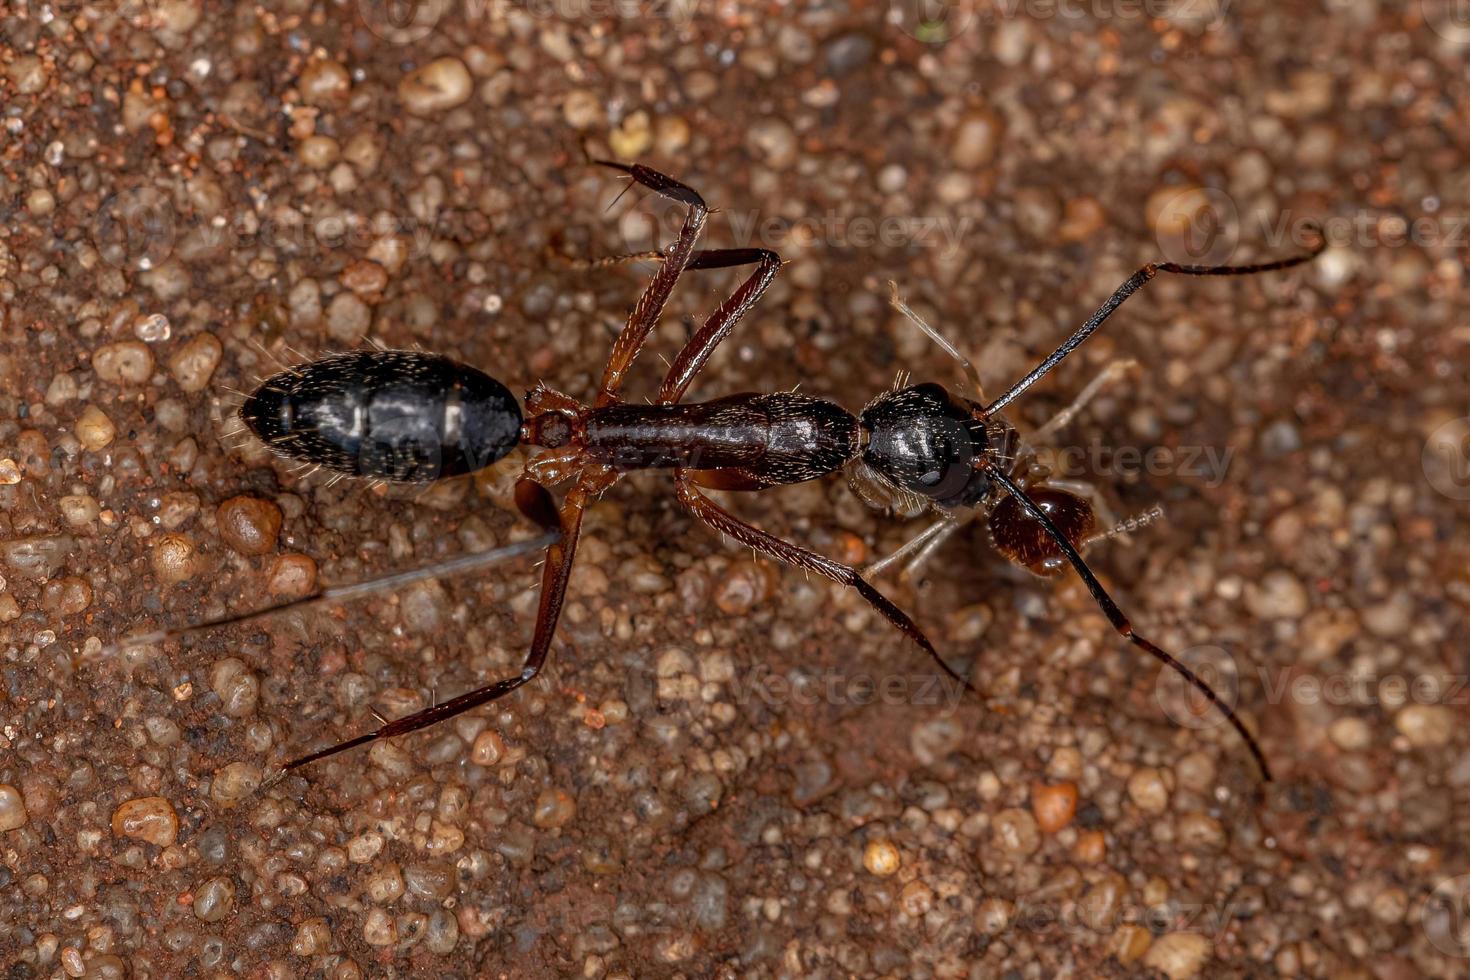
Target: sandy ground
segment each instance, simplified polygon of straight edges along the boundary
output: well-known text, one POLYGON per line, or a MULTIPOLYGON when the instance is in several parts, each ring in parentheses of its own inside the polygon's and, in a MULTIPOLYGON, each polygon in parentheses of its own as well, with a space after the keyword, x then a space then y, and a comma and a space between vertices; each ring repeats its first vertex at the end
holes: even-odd
MULTIPOLYGON (((574 0, 410 6, 67 1, 0 8, 0 976, 686 976, 1462 976, 1470 972, 1465 518, 1470 486, 1465 273, 1470 26, 1448 2, 1034 2, 800 5, 574 0), (1162 513, 1090 554, 1138 627, 1232 691, 1278 775, 1263 786, 1236 736, 1112 633, 1075 579, 1039 580, 1008 568, 978 530, 953 540, 913 581, 882 581, 986 699, 941 694, 931 665, 850 593, 735 550, 681 512, 663 475, 628 478, 591 511, 549 679, 491 709, 261 785, 282 761, 518 669, 534 618, 534 561, 123 652, 116 639, 528 537, 507 496, 523 456, 423 493, 299 475, 236 432, 231 408, 280 364, 372 342, 446 352, 523 389, 540 379, 584 397, 650 268, 581 269, 565 261, 666 242, 681 215, 586 163, 587 154, 645 162, 688 179, 715 207, 710 243, 775 247, 791 264, 699 382, 695 396, 795 387, 857 407, 901 373, 952 383, 954 364, 885 305, 888 278, 972 357, 992 394, 1023 374, 1145 260, 1238 261, 1299 253, 1324 220, 1332 247, 1310 267, 1242 280, 1158 279, 1009 415, 1033 429, 1115 359, 1138 361, 1057 438, 1059 467, 1098 488, 1116 518, 1162 513)), ((726 501, 769 529, 856 564, 886 553, 919 528, 867 510, 838 478, 726 501)), ((735 286, 734 273, 687 276, 629 391, 641 399, 692 324, 735 286)))

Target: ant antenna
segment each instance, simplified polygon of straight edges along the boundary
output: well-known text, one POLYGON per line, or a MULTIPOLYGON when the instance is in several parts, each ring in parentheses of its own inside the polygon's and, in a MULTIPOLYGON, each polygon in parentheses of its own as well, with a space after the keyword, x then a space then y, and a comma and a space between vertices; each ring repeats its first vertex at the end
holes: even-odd
POLYGON ((983 387, 978 373, 971 362, 946 338, 909 307, 900 294, 898 284, 893 280, 889 280, 890 294, 890 305, 912 322, 926 335, 957 362, 973 389, 974 400, 983 404, 983 387))
POLYGON ((476 570, 548 547, 560 538, 559 532, 549 532, 539 536, 491 550, 464 555, 417 569, 392 574, 348 585, 320 589, 301 597, 248 612, 239 613, 181 627, 166 628, 123 638, 103 649, 107 654, 140 645, 157 643, 230 625, 248 622, 270 615, 318 602, 350 600, 377 592, 398 588, 421 580, 476 570))
POLYGON ((1126 300, 1160 272, 1194 276, 1235 276, 1250 275, 1289 268, 1309 262, 1325 250, 1328 241, 1318 225, 1312 224, 1307 228, 1318 240, 1307 253, 1284 259, 1254 264, 1210 266, 1185 265, 1172 262, 1150 263, 1142 267, 1120 286, 1098 310, 1059 347, 1034 369, 978 414, 983 419, 996 413, 1047 374, 1080 345, 1126 300))
POLYGON ((1013 497, 1032 520, 1036 521, 1059 548, 1087 587, 1095 602, 1117 631, 1129 641, 1174 670, 1196 689, 1222 713, 1247 745, 1265 781, 1272 781, 1272 776, 1264 754, 1257 741, 1231 707, 1221 700, 1214 690, 1185 665, 1169 653, 1135 632, 1127 617, 1104 588, 1072 544, 1037 504, 990 459, 982 456, 976 462, 1013 497))

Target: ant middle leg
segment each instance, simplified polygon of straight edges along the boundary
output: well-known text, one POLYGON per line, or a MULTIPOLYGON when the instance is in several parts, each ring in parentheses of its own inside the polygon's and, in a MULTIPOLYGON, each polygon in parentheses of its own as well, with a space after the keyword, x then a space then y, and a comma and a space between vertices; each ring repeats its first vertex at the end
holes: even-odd
POLYGON ((949 512, 886 556, 866 566, 862 571, 866 576, 875 578, 896 564, 904 563, 900 575, 901 580, 911 579, 936 551, 956 533, 971 523, 978 516, 972 508, 961 511, 949 512))
POLYGON ((853 588, 872 607, 892 625, 920 647, 950 677, 972 693, 978 693, 968 680, 948 665, 913 620, 862 577, 858 570, 779 538, 749 524, 726 511, 708 497, 692 482, 690 473, 679 469, 675 474, 676 493, 681 503, 698 519, 709 527, 766 556, 798 568, 816 572, 839 584, 853 588))
POLYGON ((1028 437, 1035 444, 1044 443, 1072 421, 1092 401, 1110 385, 1138 367, 1137 359, 1121 358, 1109 362, 1100 373, 1091 380, 1074 399, 1028 437))

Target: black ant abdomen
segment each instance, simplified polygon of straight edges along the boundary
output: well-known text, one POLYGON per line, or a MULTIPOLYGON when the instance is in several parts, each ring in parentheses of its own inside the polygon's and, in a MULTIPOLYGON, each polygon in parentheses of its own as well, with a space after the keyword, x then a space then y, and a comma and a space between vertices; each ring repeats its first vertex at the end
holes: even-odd
POLYGON ((405 482, 423 482, 473 472, 500 460, 520 442, 522 415, 517 400, 504 385, 479 370, 443 356, 411 351, 365 350, 329 356, 276 374, 261 384, 240 407, 240 418, 275 454, 349 475, 405 482))

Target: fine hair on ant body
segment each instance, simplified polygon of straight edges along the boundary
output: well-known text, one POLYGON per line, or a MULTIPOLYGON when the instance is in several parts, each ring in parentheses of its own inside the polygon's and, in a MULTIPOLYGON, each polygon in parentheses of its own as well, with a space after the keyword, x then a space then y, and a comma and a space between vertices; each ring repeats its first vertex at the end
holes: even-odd
MULTIPOLYGON (((531 541, 364 583, 316 593, 269 608, 134 638, 128 642, 153 642, 326 599, 342 599, 448 572, 467 571, 545 546, 546 554, 533 639, 521 672, 285 763, 287 771, 369 742, 417 731, 509 694, 537 677, 546 662, 569 582, 584 510, 630 470, 671 469, 678 501, 700 522, 765 556, 824 576, 852 589, 967 690, 976 690, 947 664, 916 624, 856 569, 764 532, 723 509, 704 490, 753 491, 845 472, 850 485, 868 505, 909 517, 936 509, 941 520, 869 570, 876 573, 901 558, 916 564, 959 527, 983 519, 996 550, 1016 565, 1043 576, 1071 566, 1117 633, 1177 673, 1218 709, 1244 740, 1265 780, 1272 778, 1263 751, 1235 712, 1194 672, 1136 630, 1079 554, 1096 527, 1095 509, 1088 499, 1049 475, 1000 412, 1083 343, 1126 299, 1159 273, 1198 276, 1248 275, 1299 266, 1320 254, 1326 242, 1299 256, 1255 264, 1208 266, 1150 262, 1128 278, 1062 345, 996 399, 986 402, 974 365, 893 293, 892 304, 956 360, 965 379, 959 394, 931 381, 880 393, 856 415, 830 401, 793 392, 740 393, 702 402, 681 401, 692 381, 778 274, 783 260, 765 248, 695 249, 710 210, 693 188, 644 166, 597 161, 687 208, 680 234, 668 249, 593 261, 589 266, 642 258, 659 263, 613 347, 590 405, 541 384, 527 394, 524 414, 505 385, 474 368, 428 352, 371 349, 329 356, 283 371, 262 383, 239 409, 243 422, 277 454, 349 475, 404 482, 425 482, 479 470, 524 444, 544 450, 528 461, 514 491, 517 508, 547 532, 531 541), (626 377, 684 271, 757 266, 703 323, 671 362, 653 404, 632 404, 619 397, 626 377), (572 483, 559 507, 547 488, 572 483)), ((1105 381, 1101 377, 1042 431, 1064 424, 1105 381)))

